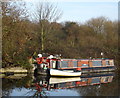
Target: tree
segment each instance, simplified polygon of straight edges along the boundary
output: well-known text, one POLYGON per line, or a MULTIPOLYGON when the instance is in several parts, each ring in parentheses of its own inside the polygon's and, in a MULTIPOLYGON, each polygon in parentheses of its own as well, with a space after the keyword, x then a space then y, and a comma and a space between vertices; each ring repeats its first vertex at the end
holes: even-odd
POLYGON ((60 17, 61 15, 61 11, 58 10, 57 6, 54 6, 54 5, 47 2, 43 3, 44 2, 39 2, 36 9, 37 9, 36 12, 35 14, 34 12, 34 16, 37 21, 38 25, 38 33, 40 34, 39 38, 40 36, 41 44, 41 48, 42 52, 43 52, 45 48, 44 45, 45 47, 44 43, 45 45, 46 35, 51 31, 51 27, 52 27, 50 23, 53 22, 57 21, 60 17))
POLYGON ((104 24, 107 20, 107 18, 103 17, 99 17, 97 18, 93 18, 87 22, 87 25, 93 28, 94 30, 94 32, 99 33, 104 33, 104 24))
POLYGON ((15 65, 19 64, 19 59, 22 58, 21 55, 22 51, 23 53, 24 47, 25 45, 28 40, 30 40, 29 33, 28 35, 27 25, 28 25, 26 21, 28 16, 27 17, 27 12, 25 8, 25 3, 23 2, 2 2, 2 40, 3 38, 2 45, 2 50, 3 66, 5 65, 6 66, 12 65, 16 64, 15 65))

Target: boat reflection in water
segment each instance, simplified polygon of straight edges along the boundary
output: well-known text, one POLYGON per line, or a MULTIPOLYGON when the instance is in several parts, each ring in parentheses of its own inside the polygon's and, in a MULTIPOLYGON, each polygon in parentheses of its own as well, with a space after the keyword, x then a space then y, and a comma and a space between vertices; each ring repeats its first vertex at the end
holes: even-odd
POLYGON ((39 92, 40 90, 41 92, 42 88, 46 88, 47 90, 56 89, 62 89, 71 88, 84 86, 93 85, 97 85, 105 83, 109 83, 112 82, 114 74, 112 73, 102 74, 104 73, 100 73, 98 74, 85 74, 80 77, 76 77, 66 78, 62 77, 64 78, 56 77, 49 77, 39 76, 35 77, 35 81, 34 79, 33 84, 35 83, 36 88, 39 92))
POLYGON ((4 76, 2 79, 2 95, 5 96, 34 96, 32 97, 41 96, 99 96, 109 96, 107 95, 113 96, 117 96, 119 95, 118 84, 119 84, 118 81, 119 78, 117 77, 116 73, 108 72, 110 73, 97 73, 83 74, 79 77, 68 77, 70 78, 62 77, 49 77, 41 75, 34 76, 33 74, 24 75, 20 74, 16 74, 7 76, 4 76))

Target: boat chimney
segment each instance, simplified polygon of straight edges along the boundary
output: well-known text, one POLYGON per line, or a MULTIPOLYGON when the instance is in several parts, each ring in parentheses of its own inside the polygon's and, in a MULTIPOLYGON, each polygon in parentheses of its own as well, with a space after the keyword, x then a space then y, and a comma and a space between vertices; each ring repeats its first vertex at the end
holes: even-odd
POLYGON ((103 60, 103 57, 104 53, 102 51, 101 53, 101 57, 103 60))

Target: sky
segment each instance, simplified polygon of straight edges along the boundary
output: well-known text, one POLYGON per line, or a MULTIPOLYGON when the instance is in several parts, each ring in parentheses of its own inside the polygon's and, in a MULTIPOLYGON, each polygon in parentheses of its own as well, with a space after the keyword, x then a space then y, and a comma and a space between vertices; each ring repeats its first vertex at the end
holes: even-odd
MULTIPOLYGON (((116 20, 118 20, 118 0, 46 0, 57 5, 58 9, 62 11, 63 12, 61 18, 57 21, 59 22, 72 21, 76 22, 83 23, 91 19, 91 18, 95 18, 103 16, 113 21, 116 20)), ((30 12, 33 12, 33 10, 38 0, 34 1, 36 0, 27 0, 27 2, 32 4, 34 5, 30 8, 30 12)))

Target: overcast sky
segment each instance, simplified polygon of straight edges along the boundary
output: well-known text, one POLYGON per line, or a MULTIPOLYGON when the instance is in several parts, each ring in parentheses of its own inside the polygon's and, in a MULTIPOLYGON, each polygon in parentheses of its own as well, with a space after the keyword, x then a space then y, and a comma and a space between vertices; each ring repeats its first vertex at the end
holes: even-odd
MULTIPOLYGON (((58 8, 63 12, 62 16, 58 22, 71 21, 79 22, 82 23, 92 18, 94 18, 102 16, 106 17, 111 20, 114 21, 114 20, 118 20, 118 0, 46 0, 49 1, 55 1, 51 3, 53 3, 57 4, 58 8)), ((36 4, 38 0, 27 0, 29 3, 34 4, 36 4)), ((34 5, 33 6, 29 8, 29 5, 28 7, 30 11, 33 11, 34 7, 34 5)))

